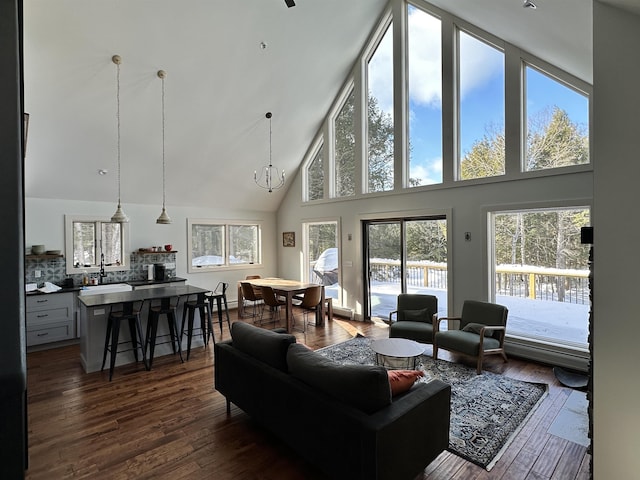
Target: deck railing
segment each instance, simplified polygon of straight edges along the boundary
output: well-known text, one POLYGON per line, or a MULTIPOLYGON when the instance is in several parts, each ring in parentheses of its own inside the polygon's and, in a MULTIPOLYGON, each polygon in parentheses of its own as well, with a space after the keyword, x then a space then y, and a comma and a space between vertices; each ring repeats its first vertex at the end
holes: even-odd
MULTIPOLYGON (((498 265, 495 270, 496 294, 524 298, 564 302, 578 304, 589 304, 588 270, 580 270, 549 268, 543 268, 527 266, 498 265)), ((446 263, 424 262, 407 262, 406 279, 408 287, 447 289, 447 267, 446 263)), ((400 261, 370 261, 371 280, 376 282, 393 283, 400 283, 400 261)))

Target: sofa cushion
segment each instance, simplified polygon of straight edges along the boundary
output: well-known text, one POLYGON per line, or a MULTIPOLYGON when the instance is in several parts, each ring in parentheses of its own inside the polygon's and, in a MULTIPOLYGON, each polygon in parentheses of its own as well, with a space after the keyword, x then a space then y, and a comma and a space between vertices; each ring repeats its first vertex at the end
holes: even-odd
POLYGON ((293 344, 288 347, 287 360, 289 371, 292 376, 312 387, 369 414, 377 411, 391 403, 391 390, 387 373, 385 368, 380 366, 352 365, 341 365, 325 357, 298 344, 293 344))
POLYGON ((432 323, 432 314, 428 308, 417 310, 405 310, 401 311, 402 320, 409 321, 418 321, 423 322, 432 323))
POLYGON ((407 391, 412 387, 418 378, 424 376, 424 372, 416 370, 388 370, 388 375, 392 396, 394 396, 407 391))
POLYGON ((233 347, 269 365, 282 371, 287 371, 287 365, 286 356, 289 345, 296 342, 296 336, 284 333, 279 333, 261 328, 255 326, 244 322, 233 322, 231 330, 233 347))

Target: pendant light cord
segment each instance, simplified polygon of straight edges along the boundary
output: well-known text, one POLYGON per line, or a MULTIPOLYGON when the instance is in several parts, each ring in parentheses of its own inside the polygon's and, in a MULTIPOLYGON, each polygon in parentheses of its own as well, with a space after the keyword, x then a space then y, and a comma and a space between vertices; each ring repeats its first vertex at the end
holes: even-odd
POLYGON ((117 122, 117 171, 118 193, 118 206, 120 206, 121 202, 121 157, 120 118, 120 61, 116 62, 117 70, 117 76, 116 80, 117 90, 116 94, 117 104, 116 116, 117 122))
POLYGON ((163 188, 163 210, 165 207, 165 193, 166 189, 165 170, 165 94, 164 75, 161 76, 162 84, 161 104, 162 106, 162 166, 163 188))

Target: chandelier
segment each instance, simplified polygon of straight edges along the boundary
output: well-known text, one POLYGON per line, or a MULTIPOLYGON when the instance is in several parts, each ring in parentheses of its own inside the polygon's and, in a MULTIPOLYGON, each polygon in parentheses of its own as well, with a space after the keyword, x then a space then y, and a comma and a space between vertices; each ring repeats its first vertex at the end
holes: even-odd
POLYGON ((265 116, 269 121, 269 164, 261 168, 259 176, 257 171, 254 171, 254 181, 258 186, 271 192, 284 186, 285 182, 285 174, 284 169, 280 174, 277 168, 272 165, 272 132, 271 123, 272 113, 268 111, 265 116))

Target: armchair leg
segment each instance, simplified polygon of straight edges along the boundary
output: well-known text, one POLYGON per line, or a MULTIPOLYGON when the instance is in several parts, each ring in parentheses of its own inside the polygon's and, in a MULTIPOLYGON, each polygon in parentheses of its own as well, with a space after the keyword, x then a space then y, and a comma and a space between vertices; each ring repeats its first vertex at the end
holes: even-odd
POLYGON ((477 363, 477 373, 478 375, 482 373, 482 372, 483 355, 481 351, 478 356, 477 363))
POLYGON ((438 348, 436 344, 434 342, 433 345, 433 359, 436 360, 437 358, 438 348))

